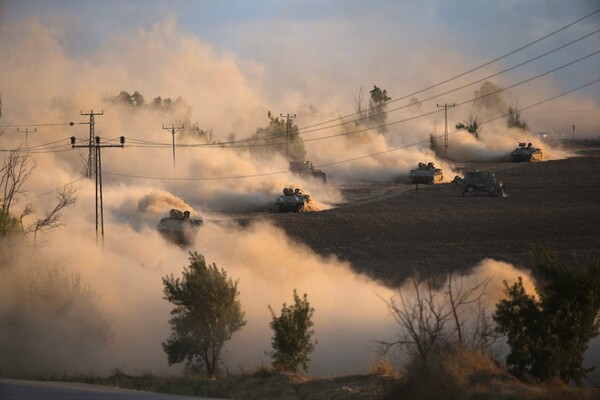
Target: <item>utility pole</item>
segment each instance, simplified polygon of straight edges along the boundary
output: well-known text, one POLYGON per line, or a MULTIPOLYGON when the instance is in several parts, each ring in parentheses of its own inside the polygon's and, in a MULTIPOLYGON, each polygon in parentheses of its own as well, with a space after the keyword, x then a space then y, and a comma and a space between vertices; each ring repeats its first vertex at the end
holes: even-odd
MULTIPOLYGON (((296 118, 296 114, 290 115, 289 113, 285 115, 286 119, 286 135, 287 143, 286 152, 286 156, 289 162, 290 156, 290 140, 289 133, 290 123, 290 119, 295 118, 296 118)), ((284 117, 284 114, 280 114, 281 117, 284 117)))
MULTIPOLYGON (((96 196, 96 244, 98 245, 99 230, 100 230, 102 242, 102 246, 104 249, 104 235, 103 212, 102 178, 101 165, 101 148, 119 147, 123 149, 125 140, 124 136, 120 136, 120 144, 101 144, 99 136, 95 136, 93 145, 89 150, 94 152, 94 157, 95 163, 94 168, 95 174, 96 196)), ((73 135, 70 139, 71 141, 72 149, 77 147, 82 148, 89 147, 89 145, 76 145, 76 139, 73 135)))
POLYGON ((162 128, 165 130, 170 130, 170 131, 172 135, 172 147, 173 157, 173 161, 174 171, 176 167, 175 160, 175 133, 180 130, 184 128, 184 126, 175 127, 172 123, 172 128, 166 127, 165 127, 163 123, 162 128))
POLYGON ((444 105, 435 104, 439 107, 443 107, 445 112, 445 129, 444 150, 444 156, 447 160, 448 156, 448 124, 447 111, 448 107, 454 107, 457 105, 454 103, 450 104, 444 103, 444 105))
POLYGON ((103 111, 99 113, 94 113, 92 109, 89 113, 79 112, 83 116, 89 116, 90 119, 88 123, 83 124, 89 124, 90 128, 89 138, 89 142, 88 146, 77 146, 80 147, 89 147, 89 152, 88 161, 86 169, 86 178, 91 179, 93 174, 96 175, 94 169, 96 165, 94 148, 95 144, 95 132, 94 134, 95 116, 98 115, 103 115, 103 111))
MULTIPOLYGON (((26 128, 24 132, 25 132, 25 146, 27 149, 28 145, 28 135, 30 131, 29 128, 26 128)), ((17 127, 17 132, 23 132, 23 130, 21 130, 18 128, 17 127)), ((37 132, 37 128, 35 128, 32 132, 37 132)))

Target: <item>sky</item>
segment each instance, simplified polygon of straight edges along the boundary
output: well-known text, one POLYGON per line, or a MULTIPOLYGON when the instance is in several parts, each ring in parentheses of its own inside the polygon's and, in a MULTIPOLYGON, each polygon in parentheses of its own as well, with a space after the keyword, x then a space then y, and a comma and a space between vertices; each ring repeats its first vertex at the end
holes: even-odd
MULTIPOLYGON (((0 22, 4 26, 22 26, 35 21, 51 31, 62 53, 84 64, 101 62, 102 55, 124 43, 162 29, 162 35, 178 35, 184 40, 200 42, 213 57, 230 60, 262 98, 255 107, 272 109, 276 114, 294 112, 303 104, 311 104, 322 110, 324 115, 353 113, 353 95, 361 86, 368 90, 374 85, 385 88, 393 99, 419 90, 519 48, 596 10, 599 3, 592 1, 534 1, 528 2, 430 1, 260 1, 256 2, 188 1, 106 1, 101 3, 88 1, 26 1, 3 1, 0 7, 0 22)), ((571 105, 563 99, 547 103, 525 114, 537 131, 570 131, 572 123, 580 122, 583 136, 597 134, 598 86, 590 86, 567 97, 581 100, 571 105), (557 121, 556 112, 563 118, 557 121)), ((600 62, 597 55, 572 66, 511 90, 511 103, 526 105, 577 87, 597 78, 600 62)), ((576 44, 496 78, 492 81, 504 87, 599 50, 596 34, 576 44)), ((597 14, 544 41, 477 72, 478 77, 507 68, 598 29, 600 16, 597 14)), ((156 88, 142 82, 122 90, 139 91, 147 96, 180 96, 169 87, 156 88)), ((443 96, 439 101, 458 102, 470 96, 477 87, 471 87, 453 96, 443 96)), ((169 67, 155 58, 182 56, 157 52, 143 61, 160 63, 162 68, 169 67)), ((218 123, 204 117, 197 107, 193 107, 199 121, 214 126, 218 123)), ((152 68, 129 63, 130 74, 136 74, 135 68, 152 68)), ((79 104, 84 109, 91 105, 79 104)))
MULTIPOLYGON (((523 50, 477 69, 600 9, 598 1, 285 1, 64 1, 0 0, 0 150, 4 156, 12 149, 29 150, 36 166, 15 209, 31 202, 36 212, 25 219, 30 222, 54 205, 56 189, 71 183, 77 190, 78 201, 65 214, 64 227, 42 236, 36 252, 28 252, 18 276, 32 264, 53 260, 92 285, 118 334, 112 350, 86 358, 63 359, 66 349, 37 343, 47 361, 62 371, 118 367, 132 372, 169 370, 160 343, 168 337, 168 305, 162 298, 160 276, 179 272, 187 262, 187 251, 161 240, 155 224, 173 208, 186 208, 206 222, 192 247, 240 280, 240 290, 249 325, 234 339, 228 353, 231 368, 263 365, 269 344, 268 307, 290 302, 293 289, 306 294, 316 310, 318 346, 311 368, 321 374, 365 372, 374 355, 367 350, 372 340, 394 338, 394 324, 381 299, 395 295, 387 287, 351 272, 353 267, 333 257, 323 257, 286 237, 284 232, 266 223, 244 230, 226 223, 231 213, 266 211, 285 186, 301 186, 314 200, 317 210, 325 210, 345 201, 337 185, 396 181, 423 160, 443 168, 446 182, 460 171, 429 148, 431 133, 439 139, 445 119, 439 104, 456 103, 448 112, 449 126, 467 119, 473 111, 472 94, 487 80, 504 89, 501 96, 507 105, 520 107, 531 131, 512 131, 489 115, 479 140, 464 131, 451 134, 449 154, 456 162, 502 160, 522 140, 543 147, 547 160, 567 157, 570 153, 536 136, 541 132, 571 136, 573 123, 579 138, 600 137, 600 91, 598 87, 600 68, 599 12, 523 50), (191 138, 178 137, 176 168, 171 159, 171 134, 162 128, 179 122, 176 117, 145 109, 133 112, 107 100, 123 91, 142 93, 147 102, 156 97, 182 98, 190 106, 187 120, 213 132, 215 139, 246 138, 268 124, 267 114, 294 114, 310 159, 327 172, 328 185, 290 175, 285 157, 272 153, 258 157, 247 149, 197 147, 191 138), (89 134, 88 118, 80 113, 97 112, 95 132, 108 145, 125 136, 125 148, 102 149, 106 239, 104 250, 95 245, 95 183, 81 178, 86 151, 70 148, 70 136, 84 144, 89 134), (374 85, 386 90, 394 103, 388 104, 388 132, 384 135, 366 128, 343 136, 339 116, 352 116, 362 87, 364 108, 374 85), (35 128, 25 143, 22 130, 35 128), (343 308, 356 310, 351 316, 338 311, 343 308), (412 97, 421 102, 407 108, 412 97)), ((525 272, 492 260, 482 260, 479 271, 503 270, 505 279, 525 272)))

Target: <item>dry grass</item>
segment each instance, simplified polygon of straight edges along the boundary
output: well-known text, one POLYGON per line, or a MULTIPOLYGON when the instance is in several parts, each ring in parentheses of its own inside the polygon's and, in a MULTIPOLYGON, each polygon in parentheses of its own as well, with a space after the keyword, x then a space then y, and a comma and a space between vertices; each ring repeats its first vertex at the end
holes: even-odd
POLYGON ((483 399, 500 400, 584 400, 600 399, 600 391, 591 389, 581 389, 568 387, 558 380, 546 384, 534 385, 525 384, 512 377, 505 368, 499 365, 486 354, 458 348, 450 348, 436 352, 426 364, 419 359, 414 359, 407 364, 405 373, 396 383, 387 395, 387 399, 434 400, 434 399, 457 400, 483 399))

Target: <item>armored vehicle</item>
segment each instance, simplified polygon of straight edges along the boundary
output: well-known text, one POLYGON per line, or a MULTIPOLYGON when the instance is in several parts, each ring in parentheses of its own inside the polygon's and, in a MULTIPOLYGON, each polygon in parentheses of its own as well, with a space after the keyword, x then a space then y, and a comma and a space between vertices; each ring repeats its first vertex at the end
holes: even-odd
POLYGON ((203 219, 191 219, 189 211, 182 212, 182 211, 175 209, 171 209, 169 217, 163 218, 160 221, 157 227, 158 230, 164 238, 172 242, 183 246, 191 244, 198 230, 203 223, 203 219))
POLYGON ((519 162, 538 161, 543 159, 543 154, 541 149, 532 147, 531 143, 520 142, 517 148, 511 152, 510 157, 511 162, 519 162))
POLYGON ((304 177, 308 176, 309 177, 313 177, 320 180, 325 183, 326 181, 326 174, 322 170, 316 169, 311 161, 289 161, 289 170, 293 173, 298 176, 304 177))
POLYGON ((486 171, 469 171, 465 172, 464 179, 456 176, 452 182, 452 186, 456 190, 462 191, 463 196, 474 196, 503 197, 507 196, 504 191, 504 185, 501 181, 497 179, 493 173, 486 171))
POLYGON ((299 188, 294 189, 290 187, 283 188, 283 196, 279 196, 276 200, 275 207, 275 212, 298 212, 303 211, 305 207, 311 200, 309 194, 303 194, 299 188))
POLYGON ((427 184, 432 184, 441 182, 443 178, 443 172, 441 168, 436 168, 433 162, 426 163, 419 162, 418 167, 411 170, 409 174, 409 178, 411 182, 416 184, 420 183, 427 184))

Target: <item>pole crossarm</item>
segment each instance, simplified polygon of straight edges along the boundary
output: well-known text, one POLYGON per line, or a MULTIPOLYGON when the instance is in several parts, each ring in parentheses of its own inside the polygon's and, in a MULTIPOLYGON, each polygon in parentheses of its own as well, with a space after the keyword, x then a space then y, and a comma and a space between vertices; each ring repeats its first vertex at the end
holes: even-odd
POLYGON ((119 140, 119 144, 102 144, 99 136, 95 136, 94 140, 91 144, 81 145, 76 144, 76 139, 73 135, 70 139, 72 148, 90 148, 90 152, 94 152, 94 159, 95 163, 94 167, 95 175, 96 197, 96 244, 98 244, 99 233, 101 235, 102 247, 104 247, 104 228, 102 182, 101 159, 101 148, 124 148, 125 138, 124 136, 120 136, 119 140))
POLYGON ((92 178, 92 175, 96 175, 94 169, 96 165, 95 156, 95 151, 93 150, 93 146, 95 142, 95 116, 103 115, 103 111, 99 113, 90 110, 90 113, 84 113, 80 110, 80 115, 85 116, 89 116, 89 122, 84 124, 89 124, 90 128, 89 137, 89 152, 87 165, 86 170, 86 177, 90 179, 92 178))
POLYGON ((171 127, 165 127, 163 123, 162 128, 162 129, 171 131, 172 137, 172 144, 173 162, 174 171, 176 167, 175 148, 175 133, 184 128, 184 125, 175 127, 173 123, 171 127))

